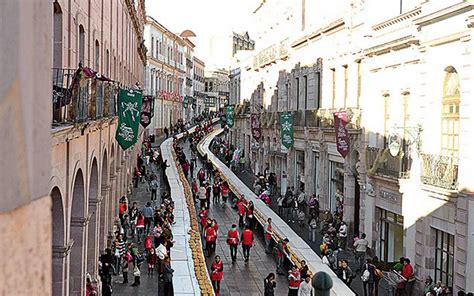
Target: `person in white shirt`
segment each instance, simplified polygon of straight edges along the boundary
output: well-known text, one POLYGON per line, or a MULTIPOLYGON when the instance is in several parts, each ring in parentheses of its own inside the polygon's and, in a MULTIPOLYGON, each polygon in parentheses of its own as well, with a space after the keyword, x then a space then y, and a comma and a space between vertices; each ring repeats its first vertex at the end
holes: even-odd
POLYGON ((347 242, 347 226, 345 222, 343 221, 342 221, 338 231, 339 245, 340 249, 345 250, 347 242))
POLYGON ((353 245, 355 251, 355 255, 358 269, 357 271, 361 271, 366 259, 365 260, 368 245, 368 241, 364 238, 366 238, 366 234, 362 232, 361 238, 355 241, 353 245))
POLYGON ((302 281, 299 287, 298 294, 298 296, 312 296, 312 292, 313 288, 311 282, 311 277, 307 276, 304 281, 302 281))

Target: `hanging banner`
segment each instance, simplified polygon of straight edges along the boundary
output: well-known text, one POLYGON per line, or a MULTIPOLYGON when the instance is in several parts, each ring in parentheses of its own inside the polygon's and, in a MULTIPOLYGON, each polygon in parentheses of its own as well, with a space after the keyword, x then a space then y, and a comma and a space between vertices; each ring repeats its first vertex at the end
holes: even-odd
POLYGON ((183 107, 185 110, 188 106, 188 102, 189 98, 188 96, 184 96, 183 103, 183 107))
POLYGON ((253 138, 257 141, 259 141, 261 138, 261 125, 260 118, 259 114, 251 114, 251 131, 253 138))
POLYGON ((151 123, 151 119, 153 116, 153 103, 154 97, 152 96, 143 96, 141 111, 141 117, 140 124, 145 128, 151 123))
POLYGON ((120 89, 119 96, 119 107, 118 114, 119 118, 117 130, 116 135, 116 139, 119 144, 123 150, 126 150, 137 142, 139 124, 140 120, 140 116, 142 105, 142 94, 141 90, 130 90, 120 89))
POLYGON ((345 158, 349 152, 349 148, 350 142, 349 134, 346 128, 347 120, 347 113, 344 111, 340 112, 335 112, 334 115, 334 122, 336 137, 336 144, 338 152, 345 158))
POLYGON ((293 118, 293 114, 291 113, 282 113, 281 115, 280 113, 281 141, 282 145, 288 149, 293 146, 294 142, 294 135, 293 118))
POLYGON ((234 106, 227 106, 226 109, 226 122, 228 127, 231 128, 233 127, 234 123, 234 106))

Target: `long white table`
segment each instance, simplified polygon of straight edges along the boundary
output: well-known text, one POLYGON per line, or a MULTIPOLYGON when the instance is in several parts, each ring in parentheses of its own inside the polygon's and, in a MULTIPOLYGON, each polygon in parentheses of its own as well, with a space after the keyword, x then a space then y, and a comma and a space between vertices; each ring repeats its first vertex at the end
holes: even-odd
POLYGON ((206 154, 213 164, 220 172, 229 183, 233 190, 236 190, 238 194, 244 195, 247 200, 254 201, 256 216, 260 224, 264 223, 268 218, 272 218, 273 230, 277 237, 282 238, 288 238, 290 242, 289 245, 292 251, 299 260, 305 260, 309 268, 313 274, 320 271, 326 272, 333 279, 333 287, 331 291, 331 295, 340 296, 348 296, 357 295, 344 284, 329 267, 321 262, 321 259, 301 237, 293 231, 289 225, 282 219, 269 207, 254 194, 252 190, 247 187, 237 176, 210 151, 209 146, 212 140, 224 130, 219 128, 215 130, 205 137, 202 142, 198 145, 198 151, 202 154, 206 154))
MULTIPOLYGON (((201 290, 195 274, 194 263, 191 250, 189 246, 190 235, 188 233, 191 224, 190 221, 189 210, 186 203, 183 185, 180 180, 175 160, 172 153, 173 138, 169 138, 160 145, 163 161, 166 160, 168 165, 165 172, 170 186, 170 194, 173 198, 175 204, 174 215, 175 223, 172 228, 173 236, 175 243, 172 249, 172 256, 171 265, 174 270, 173 283, 174 295, 186 296, 195 295, 201 295, 201 290)), ((175 136, 177 140, 182 139, 183 135, 182 133, 175 136)), ((195 131, 195 126, 187 131, 191 134, 195 131)), ((214 123, 220 119, 216 118, 212 122, 214 123)))

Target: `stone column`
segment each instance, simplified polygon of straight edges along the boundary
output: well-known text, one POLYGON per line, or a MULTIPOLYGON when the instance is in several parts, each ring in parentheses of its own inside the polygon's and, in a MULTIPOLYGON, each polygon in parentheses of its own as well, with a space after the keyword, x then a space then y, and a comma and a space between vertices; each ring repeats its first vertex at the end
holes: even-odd
POLYGON ((89 199, 89 212, 90 218, 88 228, 88 242, 87 246, 88 250, 87 252, 88 256, 87 267, 87 272, 94 276, 96 278, 98 275, 98 268, 99 246, 99 242, 101 239, 100 234, 101 220, 101 216, 100 207, 104 196, 100 195, 95 199, 89 199))
POLYGON ((69 257, 72 245, 72 241, 69 241, 67 245, 60 245, 62 246, 53 245, 52 250, 52 263, 53 267, 52 282, 52 291, 53 295, 67 295, 67 291, 69 291, 69 257))
POLYGON ((70 280, 69 295, 74 295, 81 296, 85 294, 86 279, 87 265, 87 239, 88 225, 90 216, 82 218, 80 217, 76 217, 71 218, 71 234, 73 234, 71 238, 74 240, 71 251, 70 266, 70 280))

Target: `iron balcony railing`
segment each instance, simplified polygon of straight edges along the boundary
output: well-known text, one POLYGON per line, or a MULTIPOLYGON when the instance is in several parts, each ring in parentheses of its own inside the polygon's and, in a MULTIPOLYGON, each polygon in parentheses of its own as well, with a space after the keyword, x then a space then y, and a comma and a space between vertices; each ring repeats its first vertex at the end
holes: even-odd
POLYGON ((63 124, 70 124, 88 121, 116 115, 116 109, 118 89, 116 84, 110 81, 102 81, 98 79, 89 78, 83 74, 81 69, 70 69, 52 68, 52 102, 53 112, 52 125, 57 126, 63 124))
POLYGON ((426 154, 421 154, 421 182, 425 184, 450 190, 457 190, 458 186, 458 158, 449 156, 426 154))
POLYGON ((412 160, 404 153, 401 150, 398 155, 394 157, 389 153, 388 149, 383 149, 372 147, 368 147, 366 151, 367 169, 369 175, 376 174, 388 176, 396 178, 408 178, 410 173, 412 160))

